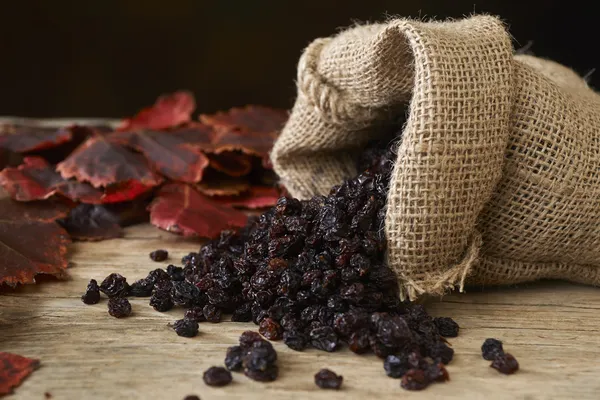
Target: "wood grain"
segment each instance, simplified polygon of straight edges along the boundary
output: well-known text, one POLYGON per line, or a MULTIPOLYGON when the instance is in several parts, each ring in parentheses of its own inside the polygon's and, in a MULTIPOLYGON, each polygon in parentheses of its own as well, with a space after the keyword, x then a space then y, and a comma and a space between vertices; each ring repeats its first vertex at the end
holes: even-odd
POLYGON ((598 398, 600 387, 600 289, 557 282, 549 282, 502 289, 477 290, 427 302, 431 314, 452 317, 461 325, 461 335, 450 341, 455 350, 455 358, 448 368, 452 380, 445 384, 436 384, 417 394, 399 388, 399 381, 385 376, 381 361, 373 356, 357 356, 346 350, 331 354, 316 351, 294 352, 281 343, 274 343, 280 357, 281 379, 267 384, 254 382, 236 373, 233 384, 225 388, 209 388, 202 383, 202 372, 211 365, 222 365, 226 348, 236 343, 239 335, 244 329, 256 329, 255 325, 227 322, 218 324, 202 323, 200 336, 190 339, 179 337, 166 325, 182 316, 183 310, 177 309, 161 314, 148 307, 148 299, 134 299, 132 303, 135 316, 118 321, 107 314, 105 298, 95 306, 85 306, 79 298, 89 278, 101 279, 109 273, 117 271, 127 276, 130 281, 143 277, 151 269, 180 261, 181 256, 198 249, 200 243, 172 235, 148 225, 129 227, 124 238, 95 243, 77 243, 72 246, 70 280, 63 282, 50 280, 0 294, 0 351, 8 351, 40 359, 43 365, 15 391, 14 399, 44 399, 44 392, 52 393, 53 399, 180 399, 189 394, 197 394, 203 399, 259 399, 270 398, 293 399, 394 399, 398 398, 419 399, 449 398, 526 399, 598 398), (495 337, 504 341, 506 349, 518 358, 522 369, 515 376, 502 376, 480 357, 480 346, 486 337, 495 337), (313 374, 322 367, 329 367, 344 376, 343 390, 336 392, 319 390, 313 383, 313 374), (170 259, 163 263, 153 263, 147 253, 158 248, 170 250, 170 259))

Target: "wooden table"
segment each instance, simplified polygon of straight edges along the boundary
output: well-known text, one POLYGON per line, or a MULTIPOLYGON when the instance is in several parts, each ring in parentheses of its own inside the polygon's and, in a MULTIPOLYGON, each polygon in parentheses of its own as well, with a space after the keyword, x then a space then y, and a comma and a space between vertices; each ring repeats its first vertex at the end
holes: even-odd
POLYGON ((452 380, 445 384, 434 384, 422 392, 407 392, 399 387, 399 381, 385 376, 381 361, 374 356, 357 356, 346 349, 332 355, 315 350, 294 352, 281 343, 274 343, 279 354, 280 378, 275 382, 266 384, 251 381, 241 374, 235 374, 233 384, 225 388, 208 388, 202 381, 202 371, 213 365, 222 365, 226 347, 236 344, 239 333, 247 329, 256 329, 255 325, 227 322, 218 324, 200 323, 201 335, 191 339, 179 337, 166 325, 183 316, 181 308, 159 314, 148 305, 148 299, 132 299, 134 316, 118 320, 108 315, 106 298, 94 306, 86 306, 79 300, 89 278, 100 280, 110 272, 121 272, 131 281, 145 276, 149 270, 172 262, 177 264, 182 256, 199 248, 198 242, 187 240, 146 225, 127 228, 125 238, 94 243, 74 243, 71 252, 70 280, 61 282, 52 280, 2 293, 0 297, 0 350, 40 359, 43 366, 14 391, 13 399, 43 399, 46 391, 54 399, 180 399, 189 394, 197 394, 203 399, 369 399, 429 399, 438 398, 533 399, 600 399, 600 289, 557 282, 551 282, 447 296, 442 301, 431 301, 427 307, 433 315, 453 317, 461 326, 461 336, 451 340, 456 355, 448 368, 452 380), (515 375, 505 377, 489 367, 489 363, 481 358, 480 347, 486 337, 495 337, 504 341, 506 349, 518 358, 522 369, 515 375), (343 390, 336 392, 318 389, 313 382, 313 374, 322 367, 329 367, 344 376, 343 390), (153 263, 147 253, 158 248, 167 248, 172 256, 164 263, 153 263))

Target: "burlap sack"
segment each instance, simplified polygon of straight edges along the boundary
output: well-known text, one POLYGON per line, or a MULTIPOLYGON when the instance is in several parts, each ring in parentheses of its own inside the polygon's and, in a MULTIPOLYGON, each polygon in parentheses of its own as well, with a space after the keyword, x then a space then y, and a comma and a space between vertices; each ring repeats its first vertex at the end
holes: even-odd
POLYGON ((466 282, 480 284, 506 284, 545 278, 558 278, 591 284, 599 284, 600 248, 600 99, 574 71, 555 63, 529 56, 514 56, 509 36, 500 20, 489 16, 475 16, 461 21, 427 22, 400 19, 381 24, 358 26, 330 38, 315 40, 303 53, 298 66, 298 96, 290 118, 272 152, 273 166, 292 195, 302 198, 328 193, 330 187, 355 174, 355 153, 380 130, 374 128, 384 122, 409 100, 407 120, 397 150, 397 158, 389 190, 386 226, 389 265, 397 272, 404 293, 412 299, 423 293, 439 295, 466 282))

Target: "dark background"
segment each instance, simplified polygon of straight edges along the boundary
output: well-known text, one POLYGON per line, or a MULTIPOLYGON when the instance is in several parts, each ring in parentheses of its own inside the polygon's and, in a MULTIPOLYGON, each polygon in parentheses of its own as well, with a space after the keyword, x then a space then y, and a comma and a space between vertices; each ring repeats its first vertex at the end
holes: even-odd
MULTIPOLYGON (((499 15, 508 23, 517 48, 532 40, 535 55, 554 59, 572 67, 582 75, 600 64, 600 52, 596 38, 597 17, 587 6, 571 1, 451 1, 321 0, 287 1, 249 0, 227 1, 222 0, 120 1, 95 0, 83 1, 38 0, 2 3, 3 20, 0 26, 0 114, 37 117, 118 117, 131 114, 141 107, 152 103, 158 94, 179 89, 190 89, 196 94, 199 111, 208 112, 250 103, 288 108, 293 104, 295 69, 301 51, 314 37, 327 36, 356 21, 377 21, 392 15, 419 17, 461 17, 476 11, 499 15)), ((590 80, 593 86, 598 87, 600 72, 590 80)))

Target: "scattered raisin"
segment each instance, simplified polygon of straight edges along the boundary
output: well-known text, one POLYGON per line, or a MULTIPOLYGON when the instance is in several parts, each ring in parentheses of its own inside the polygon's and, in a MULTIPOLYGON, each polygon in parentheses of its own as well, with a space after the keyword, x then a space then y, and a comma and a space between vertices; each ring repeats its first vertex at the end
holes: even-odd
POLYGON ((343 376, 339 376, 332 371, 328 369, 322 369, 314 375, 314 379, 316 385, 323 389, 338 389, 341 387, 343 380, 343 376))
POLYGON ((101 291, 109 297, 123 297, 127 295, 129 290, 129 286, 127 282, 126 283, 126 278, 117 273, 112 273, 107 276, 99 286, 99 290, 101 291))
POLYGON ((519 364, 515 357, 508 353, 504 353, 500 354, 497 354, 492 362, 491 367, 495 369, 504 374, 512 374, 516 372, 519 368, 519 364))
POLYGON ((246 349, 250 348, 255 342, 265 341, 264 340, 260 334, 256 332, 252 331, 244 331, 239 338, 239 342, 240 346, 242 349, 246 349))
POLYGON ((175 331, 179 336, 186 337, 195 337, 198 333, 199 326, 196 320, 184 318, 176 321, 172 326, 175 331))
POLYGON ((213 366, 206 370, 203 375, 203 379, 205 383, 210 386, 216 386, 218 387, 228 385, 232 380, 232 376, 230 372, 226 369, 222 367, 217 367, 213 366))
POLYGON ((131 314, 132 310, 130 302, 126 298, 120 297, 113 297, 109 298, 108 305, 108 311, 110 315, 116 318, 121 318, 129 316, 131 314))
POLYGON ((501 341, 491 338, 487 338, 484 342, 481 348, 482 352, 483 359, 490 361, 495 360, 496 356, 504 354, 503 346, 501 341))
POLYGON ((81 297, 82 302, 89 305, 96 304, 100 301, 100 294, 98 285, 96 280, 91 279, 87 286, 86 291, 81 297))
POLYGON ((231 371, 240 371, 242 368, 242 360, 244 352, 241 346, 232 346, 227 349, 227 351, 224 363, 227 369, 231 371))
POLYGON ((213 305, 208 304, 203 307, 203 313, 206 320, 207 321, 213 323, 220 323, 222 314, 221 310, 213 305))
POLYGON ((200 397, 196 395, 190 395, 186 396, 183 400, 200 400, 200 397))
POLYGON ((151 259, 156 262, 160 262, 165 261, 168 257, 168 251, 161 249, 153 251, 149 255, 150 259, 151 259))
POLYGON ((416 391, 424 389, 428 386, 430 382, 423 370, 417 369, 411 369, 404 374, 401 381, 401 387, 407 390, 411 390, 416 391))

